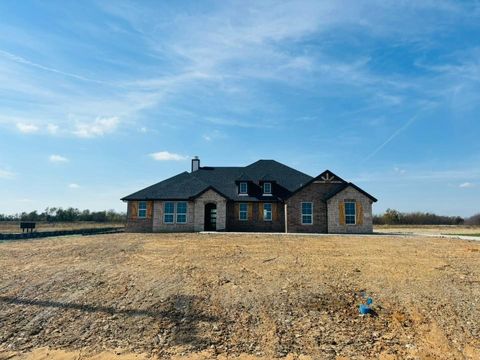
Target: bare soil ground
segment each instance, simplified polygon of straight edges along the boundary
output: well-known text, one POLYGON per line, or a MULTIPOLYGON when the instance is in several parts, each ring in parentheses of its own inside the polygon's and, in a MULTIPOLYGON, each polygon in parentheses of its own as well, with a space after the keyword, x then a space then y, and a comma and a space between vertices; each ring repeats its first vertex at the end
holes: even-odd
MULTIPOLYGON (((116 227, 124 227, 125 225, 121 223, 110 223, 102 222, 104 223, 94 222, 60 222, 56 223, 42 222, 36 222, 36 227, 35 231, 50 231, 65 230, 88 229, 93 228, 116 227)), ((21 233, 22 231, 20 228, 20 222, 16 221, 2 221, 0 224, 0 233, 21 233)))
POLYGON ((427 234, 450 235, 480 235, 480 226, 468 225, 374 225, 374 231, 378 233, 414 233, 427 234))
POLYGON ((0 358, 27 359, 141 359, 149 357, 180 359, 275 359, 480 359, 480 242, 453 239, 383 236, 302 236, 210 234, 112 234, 86 237, 67 237, 0 244, 0 358), (374 315, 359 316, 358 307, 364 301, 363 292, 373 299, 374 315))

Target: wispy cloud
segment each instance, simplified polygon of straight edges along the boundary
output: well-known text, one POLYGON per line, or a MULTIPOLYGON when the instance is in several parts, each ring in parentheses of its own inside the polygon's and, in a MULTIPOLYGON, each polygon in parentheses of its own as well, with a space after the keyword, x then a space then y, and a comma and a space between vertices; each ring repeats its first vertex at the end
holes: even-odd
POLYGON ((158 161, 180 161, 188 159, 188 156, 186 156, 166 151, 159 151, 161 152, 157 152, 149 154, 149 156, 158 161))
POLYGON ((47 132, 52 135, 53 135, 57 134, 59 130, 59 126, 54 124, 47 124, 47 132))
POLYGON ((224 133, 218 130, 212 130, 208 132, 207 132, 202 135, 203 140, 209 142, 213 141, 217 139, 222 139, 228 137, 224 133))
POLYGON ((108 117, 106 118, 98 118, 91 122, 85 122, 79 121, 75 124, 75 128, 72 133, 81 138, 91 138, 101 136, 115 131, 119 123, 119 117, 108 117))
POLYGON ((270 122, 266 122, 258 121, 254 122, 244 121, 236 119, 230 118, 208 117, 204 118, 208 123, 230 127, 251 128, 270 128, 274 127, 274 124, 270 122))
POLYGON ((98 84, 105 84, 112 85, 108 83, 76 74, 63 71, 53 68, 36 63, 22 57, 6 51, 0 49, 0 55, 6 58, 21 64, 27 65, 42 70, 73 78, 78 80, 92 82, 98 84))
POLYGON ((444 166, 439 166, 439 169, 433 170, 424 170, 423 168, 430 165, 421 166, 417 165, 417 167, 408 172, 403 173, 400 180, 398 176, 398 172, 384 171, 371 171, 355 178, 354 181, 361 182, 372 182, 399 181, 403 182, 408 181, 427 181, 444 182, 449 181, 453 182, 467 179, 471 181, 462 183, 457 186, 464 188, 468 188, 475 185, 475 180, 480 180, 480 170, 468 167, 451 169, 444 166))
POLYGON ((79 185, 75 183, 70 183, 68 186, 68 188, 72 189, 76 189, 80 188, 80 185, 79 185))
POLYGON ((407 121, 399 128, 389 137, 380 145, 372 152, 365 157, 362 161, 362 163, 364 163, 369 160, 377 154, 388 144, 393 140, 406 129, 418 118, 419 114, 418 113, 412 117, 407 121))
POLYGON ((11 179, 15 177, 15 173, 12 172, 4 169, 0 169, 0 179, 11 179))
POLYGON ((475 187, 475 184, 474 184, 470 182, 465 182, 463 183, 462 183, 458 186, 461 188, 471 188, 475 187))
POLYGON ((29 123, 17 123, 16 126, 19 131, 23 133, 34 133, 38 131, 39 131, 39 127, 37 125, 29 123))
POLYGON ((69 162, 69 159, 63 156, 57 154, 53 154, 49 156, 49 161, 53 163, 64 163, 69 162))

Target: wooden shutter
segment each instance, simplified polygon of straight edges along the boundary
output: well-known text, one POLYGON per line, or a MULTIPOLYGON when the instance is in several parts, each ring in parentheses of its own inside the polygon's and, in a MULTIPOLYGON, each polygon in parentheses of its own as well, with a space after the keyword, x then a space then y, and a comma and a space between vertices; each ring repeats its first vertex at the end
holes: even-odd
POLYGON ((137 218, 138 212, 138 202, 136 201, 131 201, 130 203, 129 201, 130 207, 130 217, 133 219, 137 218))
POLYGON ((278 219, 277 203, 272 203, 272 221, 277 221, 278 219))
POLYGON ((252 203, 248 203, 248 220, 254 219, 253 218, 253 205, 252 203))
POLYGON ((364 217, 362 204, 360 202, 356 202, 356 224, 361 225, 363 224, 363 217, 364 217))
POLYGON ((234 216, 235 220, 237 220, 238 221, 240 219, 239 208, 240 210, 239 203, 234 203, 234 216))
POLYGON ((343 201, 340 201, 339 204, 339 224, 341 225, 345 225, 345 205, 343 201))
POLYGON ((258 218, 261 222, 263 219, 263 203, 260 203, 259 201, 258 206, 258 218))
POLYGON ((148 201, 147 204, 147 218, 152 218, 153 212, 153 201, 148 201))

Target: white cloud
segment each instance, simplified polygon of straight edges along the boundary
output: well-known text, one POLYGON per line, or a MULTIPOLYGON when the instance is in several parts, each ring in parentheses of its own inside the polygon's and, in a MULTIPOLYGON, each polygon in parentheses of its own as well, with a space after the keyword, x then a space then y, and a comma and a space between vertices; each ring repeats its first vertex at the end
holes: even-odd
POLYGON ((461 188, 471 188, 475 187, 475 184, 469 182, 465 182, 461 184, 458 186, 461 188))
POLYGON ((0 179, 11 179, 15 177, 15 174, 13 172, 6 170, 0 169, 0 179))
POLYGON ((57 125, 53 124, 47 124, 47 132, 53 135, 57 134, 58 132, 59 127, 57 125))
POLYGON ((398 174, 402 174, 402 175, 406 173, 406 170, 404 169, 398 168, 400 167, 395 167, 394 170, 394 172, 398 174))
POLYGON ((23 133, 33 133, 38 131, 39 130, 38 126, 34 125, 35 124, 21 123, 17 123, 16 126, 19 131, 23 133))
POLYGON ((69 159, 63 156, 55 154, 49 156, 49 161, 53 163, 62 163, 69 162, 69 159))
POLYGON ((87 123, 88 122, 77 122, 75 125, 75 129, 73 132, 76 136, 84 138, 90 138, 104 135, 113 132, 117 128, 119 121, 119 117, 113 116, 115 117, 107 117, 99 118, 95 119, 95 121, 87 123))
POLYGON ((76 189, 80 188, 80 185, 79 185, 75 183, 71 183, 67 186, 71 189, 76 189))
POLYGON ((202 137, 205 141, 210 142, 216 139, 219 139, 226 138, 226 135, 222 132, 218 130, 215 130, 211 131, 202 135, 202 137))
POLYGON ((167 151, 162 151, 158 152, 149 154, 154 160, 161 161, 180 161, 188 159, 188 156, 178 155, 180 154, 171 153, 167 151))

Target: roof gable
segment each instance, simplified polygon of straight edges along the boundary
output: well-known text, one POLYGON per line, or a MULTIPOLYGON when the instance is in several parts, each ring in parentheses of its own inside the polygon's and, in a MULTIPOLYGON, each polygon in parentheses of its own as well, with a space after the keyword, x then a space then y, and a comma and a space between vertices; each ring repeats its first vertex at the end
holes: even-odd
POLYGON ((343 183, 347 182, 329 170, 326 170, 312 180, 318 183, 343 183))
POLYGON ((336 195, 341 192, 350 187, 351 187, 358 191, 364 195, 369 198, 374 202, 377 202, 377 199, 359 187, 354 184, 350 182, 349 183, 345 183, 344 186, 339 188, 334 191, 333 191, 327 195, 326 200, 328 200, 336 195))

